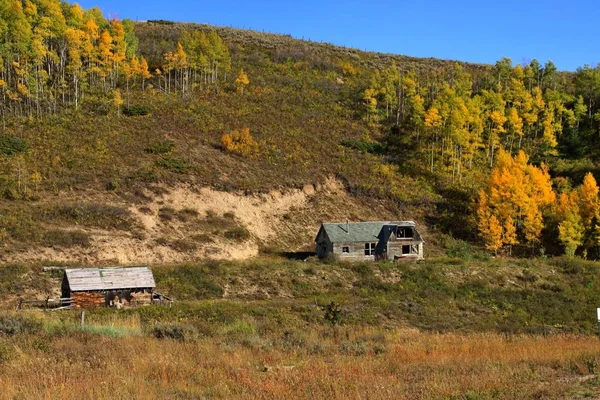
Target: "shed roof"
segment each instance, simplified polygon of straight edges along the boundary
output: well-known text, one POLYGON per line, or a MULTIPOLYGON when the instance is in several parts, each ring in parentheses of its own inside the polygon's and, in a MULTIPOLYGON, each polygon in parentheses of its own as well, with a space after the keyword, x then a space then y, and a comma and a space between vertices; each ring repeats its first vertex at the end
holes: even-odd
POLYGON ((321 229, 324 229, 331 242, 375 242, 380 239, 378 237, 384 226, 388 225, 414 227, 416 232, 415 223, 412 221, 371 221, 373 222, 329 223, 323 223, 321 229))
POLYGON ((155 288, 155 283, 152 272, 148 267, 128 267, 126 268, 89 268, 65 269, 65 276, 71 291, 87 291, 144 288, 155 288))

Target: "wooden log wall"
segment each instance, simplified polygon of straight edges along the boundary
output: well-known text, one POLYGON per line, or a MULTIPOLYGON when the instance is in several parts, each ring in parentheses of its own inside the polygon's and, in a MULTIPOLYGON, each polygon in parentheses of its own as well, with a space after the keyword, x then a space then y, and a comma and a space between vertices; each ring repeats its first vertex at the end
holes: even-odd
POLYGON ((71 294, 76 308, 84 308, 103 307, 106 303, 105 299, 105 295, 101 293, 85 292, 75 292, 71 294))

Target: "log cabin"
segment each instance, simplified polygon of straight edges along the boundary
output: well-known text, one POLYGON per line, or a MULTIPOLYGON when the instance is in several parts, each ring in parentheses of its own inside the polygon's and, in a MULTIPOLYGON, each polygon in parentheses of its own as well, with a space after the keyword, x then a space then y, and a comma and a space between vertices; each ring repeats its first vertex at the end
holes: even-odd
POLYGON ((62 293, 62 298, 72 298, 72 306, 78 308, 85 308, 105 306, 115 307, 144 305, 152 303, 153 292, 156 286, 152 272, 148 267, 128 267, 124 268, 88 268, 66 269, 61 287, 62 293))

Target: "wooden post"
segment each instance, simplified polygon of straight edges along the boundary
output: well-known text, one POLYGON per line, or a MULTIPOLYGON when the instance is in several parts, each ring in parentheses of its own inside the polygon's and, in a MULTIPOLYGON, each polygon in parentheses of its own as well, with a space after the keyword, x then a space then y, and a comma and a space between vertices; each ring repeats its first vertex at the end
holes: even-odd
POLYGON ((84 326, 85 324, 85 312, 83 309, 81 312, 81 326, 84 326))

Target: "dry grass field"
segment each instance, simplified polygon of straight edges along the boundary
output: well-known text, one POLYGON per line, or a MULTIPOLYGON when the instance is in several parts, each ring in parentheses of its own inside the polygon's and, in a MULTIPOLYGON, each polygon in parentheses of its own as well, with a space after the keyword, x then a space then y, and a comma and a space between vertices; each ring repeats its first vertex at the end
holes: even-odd
POLYGON ((550 399, 596 397, 600 383, 596 375, 600 366, 600 340, 587 336, 507 336, 495 334, 444 334, 424 333, 413 330, 350 329, 349 328, 309 329, 302 340, 280 340, 250 333, 203 338, 192 341, 160 340, 155 338, 130 336, 117 338, 91 332, 62 335, 26 335, 0 339, 0 397, 8 399, 143 399, 154 398, 177 399, 273 399, 294 398, 317 399, 550 399))

